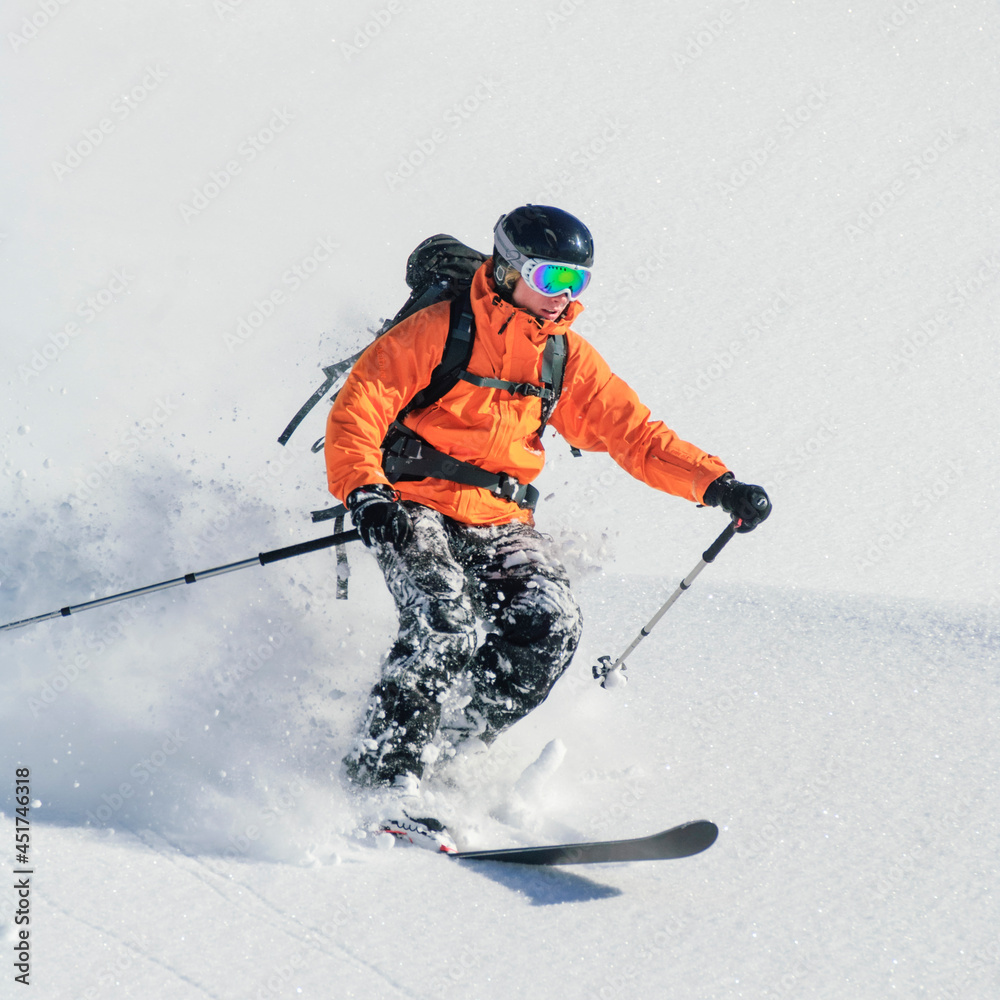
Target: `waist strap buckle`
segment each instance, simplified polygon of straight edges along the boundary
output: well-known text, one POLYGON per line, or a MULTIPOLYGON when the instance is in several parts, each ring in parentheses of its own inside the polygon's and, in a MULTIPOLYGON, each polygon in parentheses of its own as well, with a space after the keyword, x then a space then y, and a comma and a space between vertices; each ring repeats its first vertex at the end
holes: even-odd
POLYGON ((494 491, 497 495, 511 502, 519 503, 523 499, 524 489, 517 479, 509 474, 505 473, 499 475, 497 485, 494 491))

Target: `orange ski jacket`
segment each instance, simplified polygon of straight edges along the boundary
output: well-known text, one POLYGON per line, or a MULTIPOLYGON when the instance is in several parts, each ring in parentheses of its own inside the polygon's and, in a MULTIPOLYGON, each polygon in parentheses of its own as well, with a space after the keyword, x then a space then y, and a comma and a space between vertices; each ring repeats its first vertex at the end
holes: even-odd
MULTIPOLYGON (((567 337, 567 353, 562 392, 548 423, 573 446, 582 450, 606 452, 632 476, 662 491, 700 503, 708 485, 728 470, 719 459, 682 440, 662 422, 650 420, 650 412, 593 347, 570 327, 584 307, 572 301, 557 322, 542 320, 500 298, 492 281, 492 260, 487 260, 474 275, 470 294, 477 336, 467 370, 474 375, 520 383, 541 384, 542 355, 548 336, 567 337)), ((377 339, 357 361, 329 413, 325 444, 329 491, 342 502, 357 487, 388 482, 382 467, 381 444, 394 418, 427 383, 443 355, 450 319, 449 302, 441 302, 415 313, 377 339)), ((534 481, 544 465, 544 449, 540 438, 541 400, 460 381, 439 400, 406 416, 405 425, 438 450, 495 474, 508 473, 522 483, 534 481)), ((431 478, 393 485, 403 499, 421 503, 463 523, 481 525, 534 521, 530 510, 480 487, 431 478)))

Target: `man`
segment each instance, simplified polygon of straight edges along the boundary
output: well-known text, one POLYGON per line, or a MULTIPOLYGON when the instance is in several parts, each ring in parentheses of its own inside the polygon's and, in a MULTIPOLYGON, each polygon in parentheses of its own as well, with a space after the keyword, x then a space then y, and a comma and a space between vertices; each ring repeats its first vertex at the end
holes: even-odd
POLYGON ((771 512, 764 490, 736 481, 722 461, 683 441, 651 414, 587 341, 570 328, 583 308, 577 300, 590 280, 594 241, 584 223, 558 208, 527 205, 499 218, 494 231, 494 253, 475 273, 469 297, 476 339, 463 377, 440 398, 424 407, 418 396, 443 356, 453 309, 446 301, 414 313, 375 341, 355 365, 330 412, 325 449, 330 491, 347 505, 364 542, 374 552, 399 612, 399 632, 372 693, 360 743, 345 762, 351 779, 362 786, 415 789, 428 763, 463 739, 476 738, 486 745, 543 701, 572 658, 581 635, 581 615, 551 541, 535 530, 532 506, 537 493, 529 485, 545 463, 540 431, 545 420, 575 448, 606 452, 630 474, 661 491, 725 510, 750 531, 771 512), (442 700, 461 678, 471 687, 460 723, 440 734, 442 700), (563 365, 562 393, 554 400, 552 365, 563 365), (555 362, 555 346, 565 346, 564 358, 555 362), (488 630, 480 643, 477 622, 488 630))

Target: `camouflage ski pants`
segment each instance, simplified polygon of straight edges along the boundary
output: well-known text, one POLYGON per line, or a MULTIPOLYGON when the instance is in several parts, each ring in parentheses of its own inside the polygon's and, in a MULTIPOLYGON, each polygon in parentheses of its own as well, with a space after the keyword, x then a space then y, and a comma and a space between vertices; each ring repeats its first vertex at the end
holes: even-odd
POLYGON ((441 721, 443 700, 463 677, 472 692, 457 729, 488 743, 540 704, 571 661, 583 628, 580 610, 571 593, 567 573, 555 555, 551 541, 530 526, 519 522, 483 527, 462 524, 422 505, 406 502, 414 526, 413 537, 401 552, 388 545, 373 548, 397 608, 400 632, 382 667, 382 677, 373 689, 358 748, 344 760, 351 778, 364 785, 382 785, 403 772, 421 776, 441 721))

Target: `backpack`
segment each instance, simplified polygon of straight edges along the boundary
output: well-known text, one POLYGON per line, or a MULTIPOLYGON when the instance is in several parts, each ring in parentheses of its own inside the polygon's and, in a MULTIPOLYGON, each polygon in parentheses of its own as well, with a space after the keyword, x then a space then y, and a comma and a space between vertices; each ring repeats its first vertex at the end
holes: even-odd
MULTIPOLYGON (((395 418, 383 443, 383 468, 390 483, 432 477, 481 486, 532 510, 539 495, 533 486, 519 484, 512 476, 492 474, 437 451, 403 424, 403 418, 411 411, 429 406, 462 380, 523 395, 538 396, 542 401, 541 435, 561 393, 566 356, 565 337, 549 337, 542 359, 542 386, 476 376, 466 371, 473 349, 476 335, 469 292, 474 273, 488 257, 446 234, 438 234, 421 242, 411 253, 406 264, 406 282, 411 291, 409 297, 392 319, 387 319, 374 335, 376 340, 412 314, 440 301, 451 301, 449 330, 441 362, 435 367, 428 383, 395 418)), ((341 377, 346 375, 368 346, 350 357, 323 368, 325 381, 299 409, 277 440, 284 446, 301 422, 341 377)), ((335 532, 342 531, 346 507, 340 505, 311 513, 313 522, 335 519, 335 532)), ((337 548, 338 574, 337 598, 346 597, 346 557, 342 546, 337 548)), ((325 435, 311 445, 313 453, 323 450, 325 435)))
MULTIPOLYGON (((445 299, 453 300, 470 288, 473 274, 488 257, 447 235, 439 234, 423 241, 410 254, 406 267, 406 282, 411 291, 409 297, 393 318, 387 319, 375 333, 375 340, 413 313, 445 299)), ((278 442, 284 446, 302 421, 340 377, 347 374, 369 345, 367 345, 354 355, 322 369, 327 379, 300 408, 279 437, 278 442)), ((447 364, 449 369, 460 362, 463 366, 467 358, 448 357, 452 335, 449 331, 449 343, 439 369, 447 364)), ((314 453, 322 450, 324 438, 320 438, 310 447, 314 453)), ((445 386, 437 398, 444 394, 450 386, 445 386)), ((335 400, 337 393, 333 393, 330 403, 335 400)), ((431 383, 438 375, 437 369, 431 383)))

